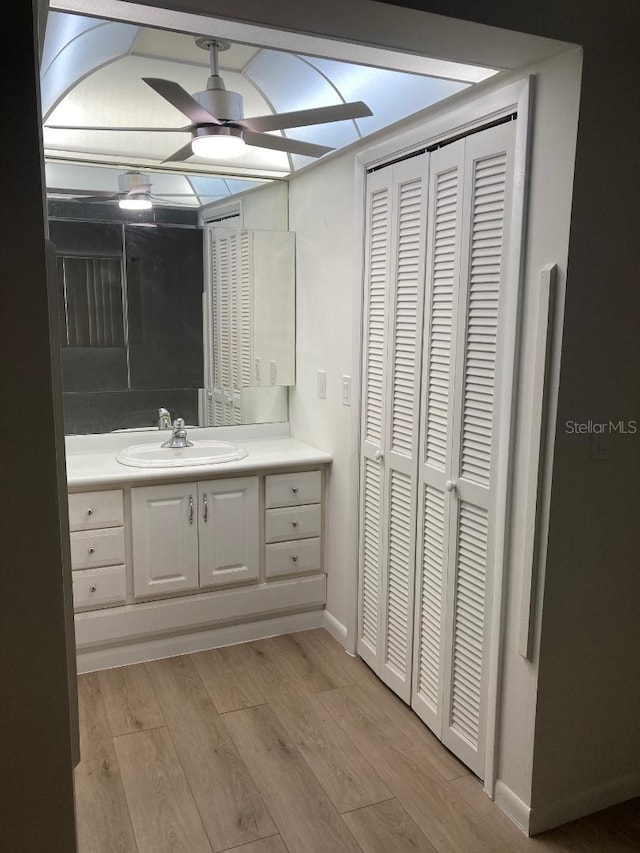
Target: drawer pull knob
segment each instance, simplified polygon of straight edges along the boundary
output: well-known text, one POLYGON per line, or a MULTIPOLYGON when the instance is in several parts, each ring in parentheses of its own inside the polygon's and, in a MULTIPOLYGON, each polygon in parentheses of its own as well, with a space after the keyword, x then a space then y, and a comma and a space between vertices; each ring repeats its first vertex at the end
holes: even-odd
POLYGON ((297 494, 299 490, 298 487, 294 487, 296 486, 292 487, 291 486, 291 490, 293 494, 297 494))
POLYGON ((94 547, 89 547, 88 549, 88 553, 91 555, 92 555, 96 552, 95 551, 94 547))
POLYGON ((91 508, 87 508, 86 511, 86 515, 90 517, 93 516, 94 512, 95 511, 91 508))
POLYGON ((95 593, 97 590, 96 586, 95 585, 91 585, 89 588, 89 592, 91 593, 95 593))
POLYGON ((292 555, 291 558, 293 562, 297 562, 298 560, 298 556, 296 555, 292 555))
POLYGON ((298 521, 292 521, 291 523, 294 528, 297 528, 299 523, 298 521))

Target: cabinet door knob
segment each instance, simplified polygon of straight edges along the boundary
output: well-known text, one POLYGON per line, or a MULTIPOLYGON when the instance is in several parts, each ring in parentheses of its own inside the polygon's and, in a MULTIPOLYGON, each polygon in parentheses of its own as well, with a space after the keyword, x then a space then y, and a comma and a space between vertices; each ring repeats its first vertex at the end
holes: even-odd
POLYGON ((293 562, 297 562, 298 560, 298 556, 296 555, 292 555, 291 558, 293 562))
POLYGON ((204 493, 203 498, 204 511, 203 512, 203 519, 206 524, 208 520, 208 502, 207 495, 208 494, 204 493))
POLYGON ((455 489, 455 482, 452 480, 447 480, 445 484, 445 487, 446 491, 451 492, 455 489))
POLYGON ((374 458, 376 461, 380 461, 383 459, 383 455, 382 451, 378 449, 379 450, 376 450, 374 454, 374 458))
POLYGON ((96 586, 95 585, 91 585, 89 588, 89 592, 91 593, 95 593, 97 590, 96 586))
POLYGON ((86 510, 86 514, 89 518, 90 517, 93 515, 94 511, 92 508, 87 508, 86 510))
POLYGON ((299 490, 299 488, 295 486, 290 488, 293 494, 297 494, 299 490))
POLYGON ((291 523, 294 528, 297 528, 299 523, 297 522, 299 521, 292 521, 291 523))
POLYGON ((191 526, 193 523, 194 509, 193 496, 189 496, 189 522, 191 526))
POLYGON ((92 555, 96 552, 95 551, 94 547, 90 546, 89 548, 88 546, 88 552, 91 556, 92 555))

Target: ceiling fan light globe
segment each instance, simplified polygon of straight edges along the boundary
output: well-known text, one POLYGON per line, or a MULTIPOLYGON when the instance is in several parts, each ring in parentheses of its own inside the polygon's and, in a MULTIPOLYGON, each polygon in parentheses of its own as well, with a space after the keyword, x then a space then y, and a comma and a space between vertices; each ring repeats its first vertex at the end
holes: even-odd
POLYGON ((152 202, 149 198, 133 197, 119 199, 118 205, 121 209, 130 210, 150 210, 153 206, 152 202))
POLYGON ((245 149, 245 143, 239 131, 237 134, 217 133, 213 133, 205 135, 198 135, 193 138, 191 145, 193 154, 204 159, 229 159, 238 157, 242 155, 245 149))

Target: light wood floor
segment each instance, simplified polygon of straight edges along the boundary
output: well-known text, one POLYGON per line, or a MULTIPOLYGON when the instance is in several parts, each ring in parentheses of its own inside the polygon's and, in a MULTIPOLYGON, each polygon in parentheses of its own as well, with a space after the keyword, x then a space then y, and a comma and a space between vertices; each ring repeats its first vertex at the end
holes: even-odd
POLYGON ((576 851, 594 853, 640 850, 640 800, 626 803, 532 839, 525 838, 484 793, 479 782, 432 735, 411 711, 378 681, 363 663, 351 657, 322 629, 79 676, 82 761, 75 774, 80 853, 357 853, 481 853, 511 851, 576 851))

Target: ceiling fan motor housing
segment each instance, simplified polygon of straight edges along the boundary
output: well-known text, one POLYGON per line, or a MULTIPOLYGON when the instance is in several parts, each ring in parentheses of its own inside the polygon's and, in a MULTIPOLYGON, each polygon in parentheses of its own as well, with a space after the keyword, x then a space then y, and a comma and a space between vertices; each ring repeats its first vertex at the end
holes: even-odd
POLYGON ((243 121, 243 99, 240 94, 226 90, 223 80, 219 75, 211 75, 207 82, 207 87, 204 91, 195 93, 193 97, 213 116, 222 121, 243 121))
POLYGON ((118 183, 120 192, 133 195, 139 193, 145 193, 149 191, 151 187, 151 181, 148 175, 139 172, 129 171, 122 174, 118 175, 118 183))

